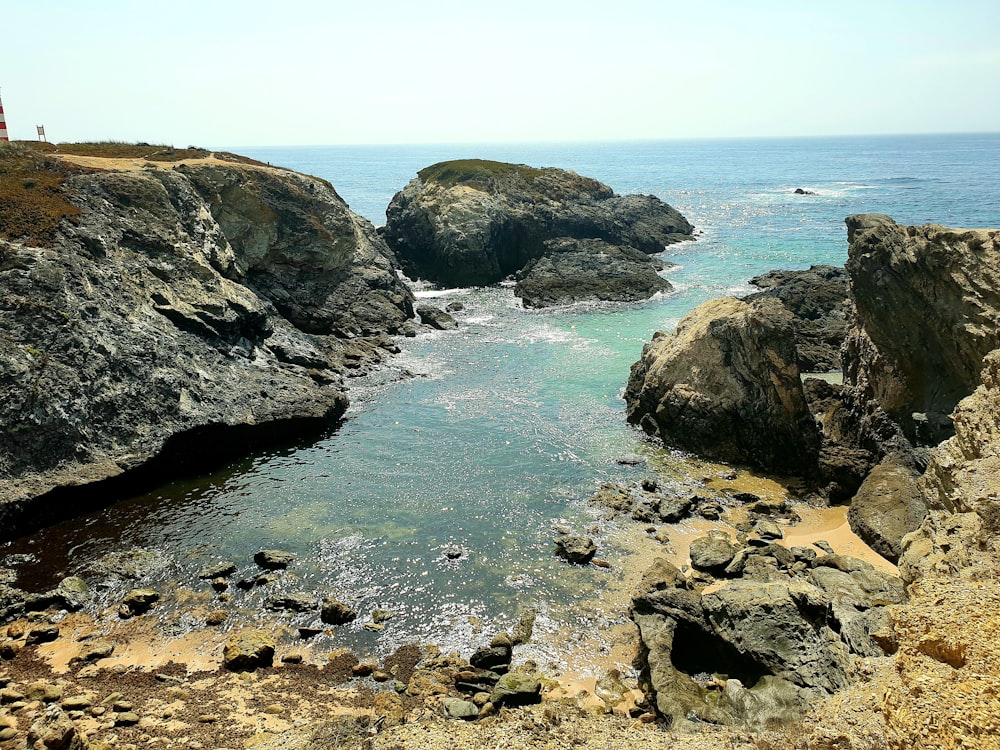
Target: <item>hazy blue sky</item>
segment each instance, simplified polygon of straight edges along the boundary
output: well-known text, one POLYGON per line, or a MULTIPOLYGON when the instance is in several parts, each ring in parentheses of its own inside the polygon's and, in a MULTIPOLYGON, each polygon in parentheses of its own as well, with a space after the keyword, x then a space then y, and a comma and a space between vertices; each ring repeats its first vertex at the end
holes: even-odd
POLYGON ((7 0, 0 15, 0 89, 12 138, 35 138, 34 125, 45 124, 50 140, 140 140, 186 146, 543 140, 602 140, 706 137, 1000 131, 1000 3, 995 0, 738 1, 606 0, 460 0, 279 0, 272 2, 216 0, 7 0))

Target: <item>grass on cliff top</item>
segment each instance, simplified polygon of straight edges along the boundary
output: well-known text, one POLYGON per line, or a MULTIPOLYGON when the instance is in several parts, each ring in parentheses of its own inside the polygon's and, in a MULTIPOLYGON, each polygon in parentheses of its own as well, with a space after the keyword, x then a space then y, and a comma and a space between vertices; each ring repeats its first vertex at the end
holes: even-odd
POLYGON ((446 187, 452 187, 456 185, 465 185, 479 189, 488 190, 494 187, 498 181, 519 177, 528 182, 532 182, 543 174, 543 170, 525 165, 477 159, 465 159, 438 163, 419 170, 418 175, 424 183, 436 183, 446 187))
POLYGON ((18 143, 2 143, 0 147, 0 236, 38 246, 50 246, 55 238, 58 226, 65 218, 73 222, 81 211, 68 201, 64 186, 66 175, 85 171, 54 159, 37 149, 18 143))

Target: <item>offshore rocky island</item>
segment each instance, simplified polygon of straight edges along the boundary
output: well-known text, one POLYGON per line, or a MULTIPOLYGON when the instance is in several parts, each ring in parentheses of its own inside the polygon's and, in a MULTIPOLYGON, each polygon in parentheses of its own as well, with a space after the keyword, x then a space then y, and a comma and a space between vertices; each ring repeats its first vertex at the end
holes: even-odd
MULTIPOLYGON (((114 649, 141 631, 162 592, 134 588, 120 602, 121 629, 105 632, 71 619, 93 607, 89 582, 75 576, 49 591, 22 591, 15 568, 0 579, 0 746, 88 747, 158 740, 218 747, 265 746, 282 747, 484 745, 515 733, 524 746, 656 746, 755 747, 990 746, 1000 727, 989 697, 1000 674, 997 649, 984 636, 995 625, 999 347, 998 231, 899 226, 886 216, 849 217, 847 269, 823 267, 757 278, 758 295, 708 302, 647 345, 627 382, 628 419, 668 446, 782 478, 788 493, 777 499, 750 492, 677 497, 652 477, 636 485, 606 485, 593 500, 610 514, 669 526, 692 516, 709 525, 681 554, 647 562, 630 602, 642 694, 607 687, 596 718, 529 664, 518 664, 517 647, 531 638, 530 619, 465 657, 406 647, 378 665, 343 652, 319 668, 279 645, 267 626, 235 632, 209 665, 176 663, 145 673, 113 660, 114 649), (851 528, 877 553, 866 559, 834 552, 827 544, 789 542, 803 507, 848 504, 851 528), (843 368, 843 384, 801 374, 843 368), (290 699, 301 724, 276 724, 290 699), (349 706, 348 719, 331 719, 332 705, 349 706), (446 717, 479 718, 475 724, 442 724, 446 717), (703 732, 672 740, 662 729, 703 732), (229 714, 262 715, 238 725, 229 714)), ((618 196, 607 186, 569 172, 474 160, 431 165, 393 199, 382 231, 352 213, 326 182, 228 154, 149 147, 61 146, 55 152, 17 143, 0 151, 4 197, 0 209, 0 383, 0 539, 10 539, 165 478, 239 455, 265 442, 327 429, 344 415, 348 378, 376 368, 398 350, 397 337, 457 324, 445 310, 419 306, 399 272, 449 285, 493 284, 511 276, 526 308, 589 300, 636 301, 670 290, 657 255, 666 245, 693 238, 694 228, 673 208, 650 196, 618 196)), ((315 610, 326 627, 359 616, 330 596, 321 602, 286 594, 269 598, 269 610, 315 610)), ((223 623, 232 569, 226 565, 204 573, 220 594, 214 618, 223 623)), ((559 548, 575 563, 593 559, 587 539, 565 530, 559 548)), ((295 559, 264 550, 256 562, 266 585, 295 559)))

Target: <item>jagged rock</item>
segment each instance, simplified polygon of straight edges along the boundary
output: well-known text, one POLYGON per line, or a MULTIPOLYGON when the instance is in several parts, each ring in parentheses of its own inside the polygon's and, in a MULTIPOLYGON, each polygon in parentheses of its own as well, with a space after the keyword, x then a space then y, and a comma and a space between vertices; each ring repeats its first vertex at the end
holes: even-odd
MULTIPOLYGON (((391 253, 368 222, 353 214, 330 186, 316 178, 244 163, 161 164, 142 170, 74 169, 54 155, 32 156, 65 172, 61 195, 77 216, 60 224, 50 238, 0 237, 0 297, 7 301, 0 310, 0 514, 0 540, 81 511, 81 501, 106 502, 110 494, 86 486, 127 472, 171 473, 181 464, 220 463, 267 441, 327 428, 345 409, 341 372, 346 372, 345 337, 363 337, 393 345, 383 334, 395 332, 412 313, 412 295, 397 274, 391 253)), ((29 148, 5 149, 0 158, 22 158, 29 148)), ((374 343, 369 362, 387 351, 374 343)))
POLYGON ((541 684, 539 680, 527 674, 519 672, 511 672, 501 677, 497 682, 490 696, 489 702, 497 706, 517 706, 535 704, 541 702, 541 684))
POLYGON ((224 647, 223 666, 231 671, 253 671, 259 667, 268 667, 272 666, 275 649, 275 643, 272 635, 261 630, 246 630, 232 636, 224 647))
POLYGON ((764 290, 745 297, 745 301, 766 297, 777 298, 795 317, 793 331, 798 357, 798 365, 801 372, 829 372, 841 369, 840 349, 846 335, 849 292, 848 287, 848 275, 845 269, 826 265, 817 265, 805 270, 775 270, 751 279, 749 283, 764 290))
POLYGON ((583 301, 605 301, 626 302, 646 300, 657 293, 672 290, 672 286, 657 273, 664 268, 663 262, 631 247, 610 244, 602 240, 561 238, 544 242, 544 254, 530 261, 516 275, 515 296, 520 296, 525 307, 541 308, 583 301))
POLYGON ((321 606, 321 621, 328 624, 339 625, 349 623, 357 618, 357 611, 334 597, 325 597, 321 606))
POLYGON ((902 582, 857 559, 834 555, 816 558, 813 569, 799 562, 791 551, 774 544, 740 551, 725 572, 739 578, 701 594, 696 575, 689 579, 665 560, 657 560, 646 574, 633 600, 630 614, 640 631, 643 660, 659 714, 680 725, 694 718, 709 722, 763 726, 780 714, 784 721, 802 713, 810 699, 845 687, 854 655, 882 655, 888 621, 884 605, 903 602, 907 598, 902 582), (721 674, 729 678, 722 693, 708 689, 699 675, 721 674))
MULTIPOLYGON (((846 344, 845 382, 856 391, 859 409, 870 403, 884 411, 913 440, 932 445, 951 435, 947 415, 978 386, 984 356, 1000 346, 1000 230, 957 230, 935 225, 902 227, 884 215, 868 214, 847 217, 849 256, 847 264, 857 317, 846 344), (918 435, 914 413, 920 413, 923 425, 940 425, 929 434, 918 435)), ((865 418, 863 413, 856 416, 859 423, 865 418)))
POLYGON ((274 570, 285 569, 298 557, 293 553, 277 550, 261 550, 254 555, 254 561, 258 566, 267 570, 274 570))
POLYGON ((452 330, 458 327, 457 321, 448 313, 438 308, 427 305, 421 305, 416 308, 416 313, 420 316, 421 322, 434 328, 440 330, 452 330))
POLYGON ((694 539, 690 546, 690 552, 691 564, 693 568, 713 573, 722 572, 732 561, 737 551, 736 547, 731 543, 726 535, 720 534, 711 534, 694 539))
POLYGON ((219 562, 204 568, 198 573, 198 578, 204 580, 208 580, 221 578, 224 579, 232 575, 237 571, 237 567, 234 563, 226 561, 227 562, 219 562))
POLYGON ((317 603, 315 597, 311 595, 302 593, 292 593, 272 596, 265 599, 264 606, 267 610, 280 611, 305 612, 317 609, 317 603))
POLYGON ((852 530, 873 549, 891 562, 896 563, 901 553, 901 542, 903 537, 917 529, 927 512, 927 502, 918 481, 920 474, 911 467, 889 457, 872 470, 853 498, 847 517, 852 530))
POLYGON ((792 334, 792 316, 778 301, 766 298, 750 302, 725 297, 702 304, 680 322, 674 335, 658 332, 644 348, 641 360, 633 365, 625 395, 628 419, 668 444, 712 458, 792 475, 812 475, 816 470, 820 441, 817 426, 804 397, 792 334))
POLYGON ((572 563, 583 565, 589 563, 596 553, 597 548, 592 539, 588 537, 570 535, 558 537, 554 540, 557 554, 572 563))
POLYGON ((545 255, 545 241, 560 239, 594 239, 633 248, 647 254, 660 253, 667 245, 692 237, 693 228, 679 213, 653 196, 616 196, 610 188, 594 180, 563 170, 478 160, 444 162, 427 167, 390 201, 383 235, 409 275, 451 286, 478 286, 496 283, 525 267, 529 261, 545 255))

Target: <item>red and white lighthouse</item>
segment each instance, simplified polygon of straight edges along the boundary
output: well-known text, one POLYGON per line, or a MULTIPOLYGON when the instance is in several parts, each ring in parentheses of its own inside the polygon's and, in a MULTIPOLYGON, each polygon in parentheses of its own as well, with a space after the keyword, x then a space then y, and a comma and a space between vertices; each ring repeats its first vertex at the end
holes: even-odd
POLYGON ((0 141, 9 141, 8 133, 6 125, 2 102, 2 99, 0 99, 0 141))

